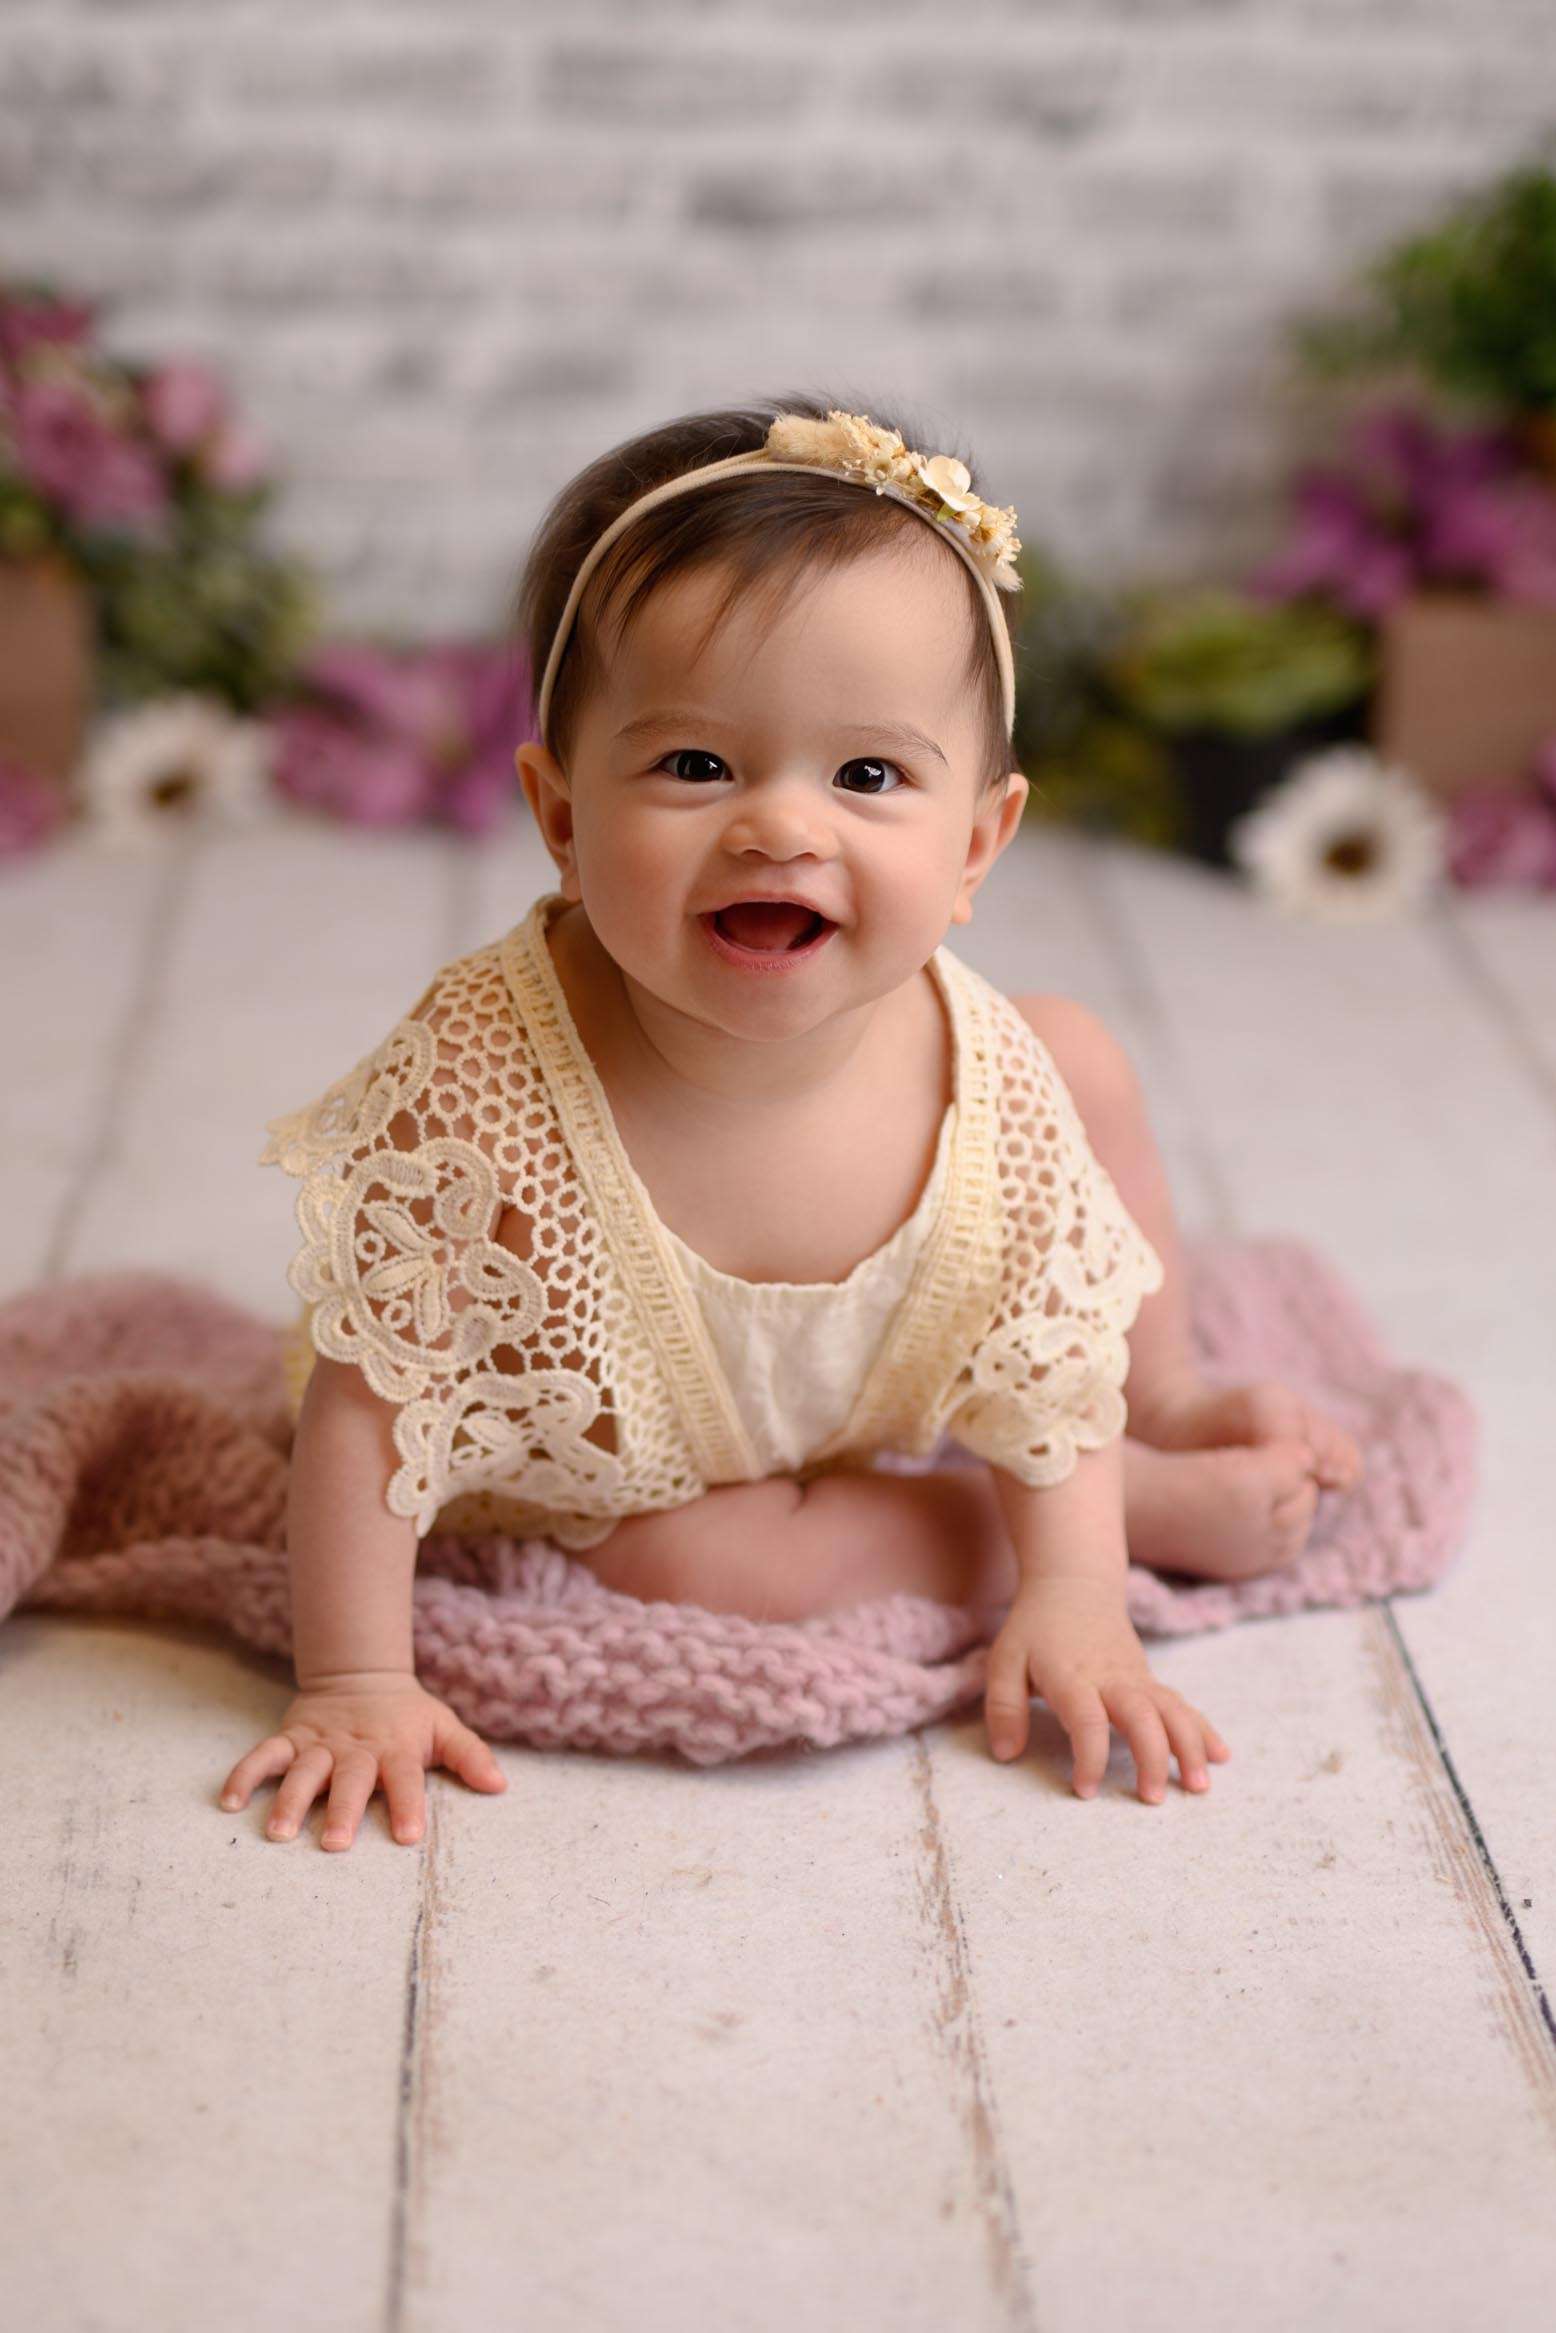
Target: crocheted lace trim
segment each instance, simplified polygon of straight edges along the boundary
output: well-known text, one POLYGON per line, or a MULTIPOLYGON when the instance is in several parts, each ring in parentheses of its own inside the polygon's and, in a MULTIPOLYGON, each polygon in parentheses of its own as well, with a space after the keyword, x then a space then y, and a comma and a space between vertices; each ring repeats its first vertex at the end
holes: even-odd
POLYGON ((504 970, 548 1081, 571 1151, 598 1221, 611 1225, 616 1259, 625 1270, 642 1323, 678 1404, 701 1473, 708 1483, 751 1478, 761 1471, 754 1447, 739 1415, 695 1297, 622 1145, 602 1083, 576 1028, 545 934, 552 910, 564 904, 561 894, 551 894, 499 943, 504 970))
POLYGON ((1051 1054, 1013 1003, 991 987, 988 994, 997 1043, 1007 1063, 1001 1083, 997 1160, 998 1204, 1003 1226, 1003 1263, 999 1306, 953 1384, 947 1411, 938 1418, 962 1444, 1036 1488, 1061 1481, 1073 1470, 1078 1452, 1103 1447, 1125 1428, 1129 1355, 1126 1334, 1144 1298, 1165 1284, 1163 1261, 1127 1209, 1109 1173, 1091 1147, 1077 1108, 1051 1054))

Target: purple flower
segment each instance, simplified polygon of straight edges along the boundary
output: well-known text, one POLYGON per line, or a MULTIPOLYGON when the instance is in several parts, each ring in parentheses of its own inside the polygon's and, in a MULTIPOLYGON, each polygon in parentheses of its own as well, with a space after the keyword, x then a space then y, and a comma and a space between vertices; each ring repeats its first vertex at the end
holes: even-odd
POLYGON ((45 841, 64 822, 69 810, 63 789, 0 748, 0 860, 23 856, 45 841))
POLYGON ((304 807, 323 811, 352 823, 377 827, 405 825, 425 816, 431 803, 427 768, 411 743, 376 730, 366 731, 339 715, 317 707, 302 705, 282 709, 272 719, 275 747, 273 779, 280 793, 304 807))
POLYGON ((127 526, 141 532, 160 528, 168 509, 167 489, 160 470, 150 453, 106 424, 90 397, 70 382, 47 379, 21 381, 14 396, 13 421, 18 465, 33 487, 83 528, 127 526))
POLYGON ((1375 503, 1393 507, 1404 521, 1442 490, 1474 488, 1506 474, 1518 461, 1515 441, 1501 429, 1445 430, 1421 409, 1402 405, 1369 409, 1355 421, 1350 442, 1354 468, 1368 483, 1375 503))
POLYGON ((1299 472, 1293 488, 1294 522, 1291 540, 1251 581, 1256 594, 1282 599, 1308 594, 1327 596, 1364 621, 1375 621, 1404 594, 1423 584, 1456 586, 1529 602, 1556 604, 1556 490, 1526 471, 1515 436, 1503 429, 1445 429, 1417 409, 1396 405, 1372 411, 1356 421, 1343 465, 1310 466, 1299 472))
POLYGON ((1538 794, 1518 785, 1490 785, 1471 788, 1455 797, 1450 807, 1447 840, 1447 863, 1453 880, 1464 887, 1516 886, 1556 889, 1556 809, 1538 794))

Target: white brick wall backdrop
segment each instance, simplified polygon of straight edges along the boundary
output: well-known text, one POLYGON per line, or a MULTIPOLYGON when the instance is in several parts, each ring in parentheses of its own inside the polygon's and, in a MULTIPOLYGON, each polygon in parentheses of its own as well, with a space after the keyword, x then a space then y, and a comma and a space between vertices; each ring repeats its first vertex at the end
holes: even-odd
POLYGON ((1280 327, 1386 240, 1533 150, 1556 118, 1552 0, 792 0, 570 0, 7 0, 0 16, 0 194, 4 263, 110 300, 112 341, 133 355, 199 354, 222 365, 287 468, 277 532, 320 562, 342 621, 442 630, 495 623, 537 514, 572 468, 619 437, 691 406, 806 387, 913 404, 972 441, 993 497, 1017 504, 1023 531, 1097 575, 1240 562, 1271 540, 1280 472, 1301 432, 1280 327))

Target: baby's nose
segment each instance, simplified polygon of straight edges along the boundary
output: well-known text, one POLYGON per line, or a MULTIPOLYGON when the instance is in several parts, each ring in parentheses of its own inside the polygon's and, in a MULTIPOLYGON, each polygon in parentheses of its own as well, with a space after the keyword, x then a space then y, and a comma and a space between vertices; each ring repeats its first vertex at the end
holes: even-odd
POLYGON ((837 847, 835 834, 823 808, 797 789, 776 789, 766 798, 754 794, 735 810, 725 831, 726 846, 735 853, 756 849, 781 859, 806 853, 823 858, 833 857, 837 847))

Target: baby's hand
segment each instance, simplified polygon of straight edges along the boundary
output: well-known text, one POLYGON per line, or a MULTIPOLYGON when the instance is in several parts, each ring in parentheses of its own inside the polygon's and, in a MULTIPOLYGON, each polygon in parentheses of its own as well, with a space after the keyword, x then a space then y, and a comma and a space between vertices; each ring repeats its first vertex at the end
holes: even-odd
POLYGON ((1093 1796, 1106 1768, 1111 1744, 1110 1719, 1127 1735, 1135 1758, 1142 1800, 1156 1802, 1164 1796, 1172 1753, 1176 1753, 1183 1782, 1191 1789, 1207 1789, 1206 1756, 1221 1762, 1231 1755, 1228 1745, 1198 1710, 1153 1676, 1117 1584, 1071 1577, 1024 1580, 990 1649, 985 1710, 993 1754, 1002 1759, 1018 1756, 1027 1743, 1031 1689, 1039 1692, 1065 1728, 1074 1749, 1074 1783, 1078 1796, 1093 1796))
POLYGON ((243 1808, 256 1784, 283 1775, 267 1826, 268 1836, 281 1840, 295 1835, 317 1793, 330 1783, 322 1846, 349 1849, 358 1823, 381 1775, 396 1840, 409 1843, 420 1837, 424 1822, 426 1768, 443 1762, 480 1790, 502 1791, 508 1784, 489 1747, 443 1703, 407 1672, 353 1672, 313 1683, 292 1700, 278 1729, 238 1761, 223 1787, 220 1804, 226 1809, 243 1808))

